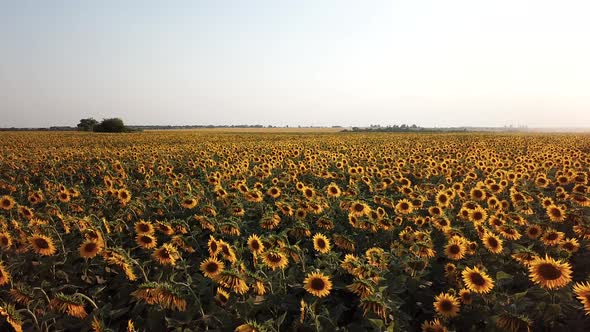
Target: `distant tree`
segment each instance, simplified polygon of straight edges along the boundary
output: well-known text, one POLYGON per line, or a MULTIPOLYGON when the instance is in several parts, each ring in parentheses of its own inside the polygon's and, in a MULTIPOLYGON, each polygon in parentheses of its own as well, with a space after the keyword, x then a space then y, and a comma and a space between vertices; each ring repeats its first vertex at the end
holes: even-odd
POLYGON ((110 133, 123 132, 128 131, 124 124, 123 120, 119 118, 111 118, 107 119, 103 119, 103 121, 98 124, 94 126, 94 131, 97 132, 112 132, 110 133))
POLYGON ((98 121, 93 118, 87 118, 85 119, 81 119, 79 124, 77 126, 78 130, 85 131, 92 131, 94 128, 98 123, 98 121))

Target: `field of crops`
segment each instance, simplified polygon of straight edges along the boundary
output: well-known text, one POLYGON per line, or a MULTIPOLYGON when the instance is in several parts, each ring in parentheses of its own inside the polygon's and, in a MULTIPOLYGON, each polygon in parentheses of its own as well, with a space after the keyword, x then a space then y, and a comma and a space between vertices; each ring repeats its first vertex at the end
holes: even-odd
POLYGON ((258 133, 174 131, 121 134, 62 133, 0 133, 0 331, 202 331, 206 330, 237 331, 465 331, 590 330, 590 135, 307 133, 258 133))

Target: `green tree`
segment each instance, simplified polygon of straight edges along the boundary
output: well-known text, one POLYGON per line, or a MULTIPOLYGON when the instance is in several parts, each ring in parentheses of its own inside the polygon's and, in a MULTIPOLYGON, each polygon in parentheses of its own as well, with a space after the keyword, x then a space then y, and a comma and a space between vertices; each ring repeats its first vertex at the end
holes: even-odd
POLYGON ((94 128, 98 123, 98 121, 93 118, 87 118, 85 119, 81 119, 79 124, 77 126, 78 130, 85 131, 92 131, 94 128))
POLYGON ((103 119, 103 121, 94 127, 94 131, 97 132, 123 132, 127 131, 127 129, 124 124, 123 120, 119 118, 111 118, 107 119, 103 119))

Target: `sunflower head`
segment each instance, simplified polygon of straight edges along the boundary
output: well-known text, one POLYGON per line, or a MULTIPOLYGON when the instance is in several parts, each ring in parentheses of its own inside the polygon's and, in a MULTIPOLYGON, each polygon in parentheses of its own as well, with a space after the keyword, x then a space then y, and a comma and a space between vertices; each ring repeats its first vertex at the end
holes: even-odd
POLYGON ((309 293, 317 297, 324 297, 330 294, 332 287, 332 283, 329 277, 320 272, 313 272, 308 274, 304 281, 304 289, 309 293))
POLYGON ((472 268, 466 267, 462 272, 462 277, 465 284, 467 288, 471 291, 478 293, 488 293, 494 288, 494 283, 492 279, 484 272, 480 270, 476 267, 472 268))
POLYGON ((539 257, 530 262, 529 269, 529 276, 532 281, 543 288, 550 289, 558 289, 563 287, 571 281, 572 270, 570 264, 558 261, 546 255, 544 258, 539 257))

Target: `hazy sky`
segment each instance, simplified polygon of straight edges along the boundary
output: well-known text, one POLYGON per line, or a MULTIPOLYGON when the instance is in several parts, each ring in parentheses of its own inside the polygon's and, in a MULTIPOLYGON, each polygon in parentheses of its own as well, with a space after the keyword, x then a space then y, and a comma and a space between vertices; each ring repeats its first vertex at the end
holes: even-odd
POLYGON ((415 124, 423 126, 501 126, 505 125, 552 126, 590 126, 590 1, 440 1, 318 1, 48 1, 0 0, 0 127, 27 126, 76 125, 82 117, 121 117, 129 124, 223 124, 324 125, 415 124))

